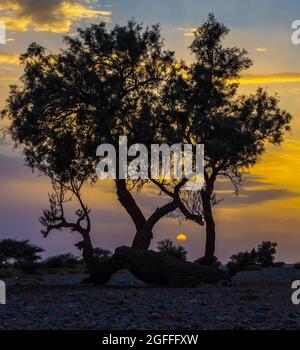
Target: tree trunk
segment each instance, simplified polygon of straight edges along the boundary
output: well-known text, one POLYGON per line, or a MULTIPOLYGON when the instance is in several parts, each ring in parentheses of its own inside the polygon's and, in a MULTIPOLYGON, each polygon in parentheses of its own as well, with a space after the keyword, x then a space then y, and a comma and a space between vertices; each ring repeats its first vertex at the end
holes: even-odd
POLYGON ((96 263, 93 268, 90 272, 90 276, 85 281, 84 279, 84 283, 92 283, 96 285, 103 285, 107 283, 112 275, 118 271, 124 268, 124 266, 112 256, 106 260, 96 262, 96 263))
POLYGON ((166 285, 173 287, 190 287, 199 285, 202 282, 211 283, 215 284, 223 280, 225 283, 227 275, 225 272, 215 268, 189 262, 164 254, 152 251, 147 251, 125 247, 120 247, 116 249, 114 256, 115 261, 120 263, 123 267, 127 269, 137 278, 151 284, 166 285))
POLYGON ((147 221, 138 205, 128 189, 126 185, 126 180, 121 179, 116 179, 115 181, 117 189, 118 200, 125 209, 130 216, 135 226, 136 230, 136 234, 133 241, 132 246, 133 248, 148 250, 153 236, 151 229, 149 229, 146 224, 147 221))
POLYGON ((152 238, 153 238, 153 234, 151 230, 146 223, 143 228, 139 231, 137 232, 135 236, 132 244, 132 248, 146 250, 148 250, 150 246, 152 238))
POLYGON ((84 233, 86 234, 83 234, 83 240, 79 242, 76 244, 75 245, 78 249, 82 251, 82 254, 84 261, 86 264, 89 271, 90 272, 92 272, 94 270, 96 263, 95 257, 94 254, 94 250, 91 241, 90 236, 88 233, 84 233))
POLYGON ((148 250, 150 246, 151 241, 153 237, 152 231, 157 222, 165 216, 178 208, 180 204, 180 200, 176 197, 171 201, 161 207, 158 207, 147 220, 140 231, 137 232, 132 245, 132 248, 139 249, 148 250))
POLYGON ((120 202, 132 219, 135 225, 136 229, 136 234, 132 244, 132 248, 139 249, 148 250, 150 246, 153 235, 152 231, 154 226, 160 219, 174 210, 179 207, 180 203, 178 196, 174 196, 175 198, 170 202, 161 207, 156 209, 152 215, 146 220, 142 212, 138 206, 135 200, 127 188, 125 180, 116 179, 117 194, 120 202))
POLYGON ((82 233, 83 239, 82 241, 78 242, 75 246, 82 251, 83 259, 87 266, 90 276, 82 282, 85 283, 92 283, 96 285, 102 285, 108 282, 112 274, 116 272, 122 268, 122 266, 113 256, 108 259, 104 261, 100 261, 96 259, 94 253, 94 249, 91 242, 90 235, 87 233, 82 233))
POLYGON ((116 249, 114 256, 98 264, 91 274, 90 278, 84 281, 87 283, 93 283, 99 285, 105 285, 109 280, 111 275, 121 269, 127 269, 137 278, 144 281, 149 284, 166 285, 170 287, 189 287, 198 286, 202 282, 216 284, 220 282, 227 284, 236 273, 241 272, 253 257, 248 257, 234 266, 226 272, 214 267, 203 266, 202 264, 193 263, 178 259, 166 254, 127 247, 120 247, 116 249))
POLYGON ((137 231, 138 232, 142 229, 146 221, 146 219, 143 214, 130 192, 127 188, 126 184, 126 180, 122 179, 116 179, 115 181, 117 189, 117 193, 118 199, 121 204, 125 209, 130 216, 133 221, 137 231))
POLYGON ((206 235, 205 254, 203 260, 203 264, 208 265, 212 265, 215 261, 215 241, 216 235, 215 228, 215 224, 212 211, 211 200, 210 195, 207 191, 203 191, 202 190, 201 195, 203 206, 204 217, 206 228, 206 235))

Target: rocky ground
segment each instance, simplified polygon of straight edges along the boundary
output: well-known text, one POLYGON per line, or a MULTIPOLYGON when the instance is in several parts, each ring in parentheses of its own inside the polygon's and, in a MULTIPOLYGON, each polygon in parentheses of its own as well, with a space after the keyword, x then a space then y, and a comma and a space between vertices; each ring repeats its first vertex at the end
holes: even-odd
POLYGON ((152 287, 145 284, 126 272, 122 272, 114 275, 108 286, 102 287, 87 286, 79 284, 84 275, 48 276, 28 276, 17 279, 7 279, 7 305, 0 305, 0 329, 113 329, 179 330, 234 329, 300 329, 300 305, 293 305, 291 301, 291 282, 300 278, 300 270, 295 270, 291 268, 278 268, 252 272, 243 272, 236 276, 231 287, 204 285, 197 288, 175 289, 152 287))

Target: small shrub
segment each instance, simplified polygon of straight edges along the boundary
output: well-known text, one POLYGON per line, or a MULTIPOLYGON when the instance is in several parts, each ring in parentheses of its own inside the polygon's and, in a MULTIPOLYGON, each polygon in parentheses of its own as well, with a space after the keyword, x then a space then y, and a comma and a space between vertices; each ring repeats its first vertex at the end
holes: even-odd
POLYGON ((277 262, 273 263, 272 267, 275 268, 280 268, 284 266, 285 264, 285 262, 277 262))
POLYGON ((1 265, 7 265, 13 263, 19 265, 26 264, 30 264, 35 262, 42 259, 38 254, 45 250, 29 243, 29 240, 21 240, 21 241, 10 239, 5 239, 0 241, 0 261, 1 265))
POLYGON ((106 250, 100 247, 96 247, 98 248, 94 248, 94 255, 97 260, 102 261, 106 260, 111 257, 112 253, 108 250, 106 250))
POLYGON ((159 252, 163 254, 169 255, 177 259, 186 260, 187 254, 188 254, 186 250, 182 246, 178 245, 176 246, 171 240, 168 239, 158 242, 158 246, 157 247, 159 252))
POLYGON ((293 266, 294 269, 300 269, 300 262, 296 262, 293 266))
POLYGON ((270 267, 273 265, 274 257, 275 253, 276 255, 276 251, 277 243, 268 241, 264 241, 258 246, 257 253, 257 260, 262 266, 263 267, 270 267))
POLYGON ((250 252, 247 251, 238 253, 233 255, 230 257, 230 261, 227 264, 227 268, 231 269, 235 267, 236 266, 243 266, 242 270, 243 269, 244 271, 246 267, 252 265, 256 265, 257 261, 257 253, 255 249, 251 249, 253 250, 250 252))
POLYGON ((277 243, 272 242, 268 241, 264 241, 258 246, 257 251, 254 247, 251 252, 245 251, 247 252, 242 252, 232 255, 229 262, 227 264, 228 269, 235 269, 238 267, 240 271, 250 267, 252 269, 254 269, 254 266, 259 264, 262 267, 271 267, 271 266, 277 267, 281 267, 283 263, 279 263, 275 266, 274 260, 274 256, 276 252, 277 243))
POLYGON ((195 260, 194 263, 197 264, 201 265, 214 267, 217 268, 221 266, 223 264, 217 259, 218 258, 214 256, 212 259, 213 260, 207 261, 208 260, 204 257, 202 257, 195 260))
POLYGON ((20 276, 24 273, 18 269, 16 269, 12 267, 7 267, 5 268, 1 268, 0 271, 0 279, 11 278, 15 278, 20 276))
POLYGON ((76 257, 69 253, 65 254, 57 255, 56 256, 50 257, 49 258, 45 260, 45 266, 51 268, 75 268, 78 262, 78 260, 76 257))
POLYGON ((15 264, 14 266, 19 269, 26 274, 37 274, 37 270, 41 270, 43 268, 43 264, 36 263, 32 262, 22 262, 24 263, 15 264))

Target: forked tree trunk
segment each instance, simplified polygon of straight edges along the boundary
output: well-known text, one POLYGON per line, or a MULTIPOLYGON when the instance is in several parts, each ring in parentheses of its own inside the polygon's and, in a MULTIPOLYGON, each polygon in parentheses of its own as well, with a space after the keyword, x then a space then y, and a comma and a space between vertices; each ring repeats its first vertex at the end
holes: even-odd
POLYGON ((215 243, 216 237, 215 224, 213 216, 212 209, 210 194, 205 191, 201 191, 201 195, 203 206, 204 217, 206 229, 206 235, 205 252, 203 260, 203 264, 208 265, 212 265, 215 261, 215 243))
POLYGON ((126 184, 126 180, 122 179, 116 179, 115 181, 117 189, 117 193, 118 199, 120 203, 125 209, 130 216, 136 228, 137 232, 141 230, 143 227, 146 221, 146 219, 143 214, 130 192, 127 188, 126 184))
POLYGON ((152 231, 157 222, 162 218, 179 207, 180 203, 179 197, 175 196, 172 201, 156 209, 150 217, 146 219, 130 192, 127 188, 125 180, 120 180, 115 180, 117 189, 117 193, 119 201, 125 209, 132 219, 135 225, 136 229, 136 233, 132 244, 132 248, 145 250, 149 249, 153 235, 152 231))
MULTIPOLYGON (((149 249, 153 236, 152 231, 157 222, 162 218, 179 207, 180 201, 178 196, 174 197, 172 201, 162 206, 157 208, 147 220, 138 206, 130 192, 127 188, 125 180, 116 180, 118 198, 120 202, 132 219, 135 225, 137 231, 132 244, 132 249, 142 251, 146 251, 149 249)), ((122 263, 113 256, 105 261, 101 262, 95 260, 92 246, 89 235, 87 234, 83 241, 78 243, 76 246, 83 251, 83 256, 86 263, 87 263, 90 274, 90 278, 87 279, 86 282, 92 282, 98 284, 105 284, 109 279, 111 275, 120 269, 125 267, 122 263)))
POLYGON ((153 235, 152 231, 157 222, 171 212, 175 210, 179 207, 180 203, 179 198, 175 197, 172 201, 166 204, 161 207, 158 207, 146 221, 141 230, 137 232, 133 241, 132 248, 137 249, 148 250, 150 246, 153 235))
POLYGON ((130 192, 127 188, 125 180, 116 179, 115 182, 116 183, 118 199, 120 203, 125 209, 130 216, 135 226, 136 230, 136 234, 133 241, 132 246, 134 248, 148 250, 153 236, 151 229, 146 227, 146 219, 143 214, 130 192))

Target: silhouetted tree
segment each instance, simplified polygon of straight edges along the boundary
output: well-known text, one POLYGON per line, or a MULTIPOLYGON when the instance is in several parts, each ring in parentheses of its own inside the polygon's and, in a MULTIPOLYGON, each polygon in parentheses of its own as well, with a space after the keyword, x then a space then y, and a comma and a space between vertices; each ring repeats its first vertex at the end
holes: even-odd
MULTIPOLYGON (((103 143, 110 143, 118 150, 119 136, 128 136, 128 145, 141 142, 147 145, 157 142, 159 124, 152 112, 152 108, 159 96, 159 93, 169 74, 170 67, 174 66, 173 53, 164 50, 158 25, 143 31, 140 25, 131 20, 126 26, 117 26, 110 32, 106 30, 105 24, 93 25, 86 29, 79 30, 78 38, 65 37, 66 48, 55 55, 48 52, 34 42, 20 59, 25 68, 21 87, 12 86, 7 108, 2 113, 10 118, 9 133, 17 145, 21 145, 27 165, 50 178, 55 192, 50 198, 50 209, 44 211, 41 221, 46 228, 43 232, 45 237, 53 230, 68 228, 81 234, 84 240, 77 245, 82 250, 88 265, 93 265, 94 258, 90 235, 91 227, 88 208, 82 199, 81 190, 84 183, 96 181, 96 148, 103 143), (65 218, 64 204, 66 195, 76 197, 80 207, 77 213, 77 221, 70 221, 65 218)), ((148 249, 152 236, 152 229, 159 220, 179 205, 179 192, 186 179, 178 183, 173 188, 174 196, 170 202, 154 211, 149 218, 145 217, 130 191, 143 182, 138 180, 131 183, 121 179, 115 179, 116 191, 119 200, 134 222, 137 231, 132 246, 136 248, 148 249)), ((117 174, 120 167, 117 161, 117 174)))
POLYGON ((59 230, 68 229, 81 235, 82 240, 75 244, 78 249, 82 251, 83 257, 87 267, 91 270, 95 269, 96 262, 94 256, 94 251, 90 237, 91 227, 90 211, 88 207, 84 202, 82 198, 81 189, 86 179, 85 175, 80 179, 81 175, 77 174, 73 177, 71 175, 69 180, 66 180, 66 173, 63 174, 64 182, 54 175, 50 175, 54 192, 53 194, 49 195, 49 199, 50 205, 49 209, 44 209, 43 214, 40 218, 40 223, 46 228, 40 231, 46 238, 52 230, 59 230), (65 215, 65 203, 71 201, 72 199, 77 201, 79 208, 76 210, 74 219, 72 220, 65 215))
POLYGON ((274 256, 276 253, 276 248, 278 244, 276 242, 264 241, 259 245, 257 250, 258 262, 259 263, 264 267, 270 267, 273 265, 274 261, 274 256))
POLYGON ((183 247, 179 245, 175 245, 171 240, 167 239, 158 242, 157 248, 160 253, 169 255, 182 260, 186 260, 187 254, 188 254, 184 247, 183 247))
POLYGON ((250 252, 246 251, 244 252, 240 252, 236 254, 234 254, 230 257, 230 261, 227 264, 227 268, 229 269, 233 269, 237 266, 243 265, 242 266, 241 270, 243 270, 248 266, 257 264, 257 252, 255 248, 253 248, 250 252))
MULTIPOLYGON (((185 195, 182 188, 188 179, 177 181, 155 180, 151 181, 171 200, 146 218, 131 192, 134 188, 142 188, 145 181, 138 179, 134 181, 115 179, 117 197, 133 221, 136 231, 132 247, 148 250, 152 237, 153 226, 164 216, 179 208, 185 217, 202 225, 204 217, 206 225, 206 247, 205 258, 208 263, 214 260, 215 244, 215 225, 211 206, 216 203, 214 189, 217 178, 222 176, 230 180, 238 188, 245 170, 256 163, 264 151, 266 143, 279 144, 292 116, 278 108, 278 99, 259 89, 256 94, 248 96, 237 96, 237 81, 242 71, 252 65, 245 50, 222 47, 222 41, 229 31, 211 15, 197 31, 191 47, 196 59, 190 66, 174 61, 173 53, 164 50, 158 25, 143 31, 141 26, 131 21, 125 26, 115 26, 110 32, 102 24, 79 30, 79 37, 65 37, 66 48, 55 54, 47 53, 45 49, 34 42, 20 59, 25 68, 21 87, 13 86, 3 115, 10 118, 9 132, 16 145, 22 146, 27 165, 50 178, 55 192, 50 199, 50 209, 44 211, 41 221, 45 228, 42 233, 46 236, 54 229, 68 228, 75 232, 79 232, 84 239, 78 244, 88 265, 94 268, 95 260, 91 237, 90 211, 82 199, 81 189, 86 182, 96 182, 96 148, 103 143, 110 143, 118 150, 119 136, 128 136, 128 146, 137 143, 143 143, 148 147, 153 143, 176 143, 205 144, 205 186, 200 192, 185 195), (79 207, 75 221, 65 218, 64 204, 68 195, 77 199, 79 207)), ((117 153, 117 174, 119 166, 117 153)))
POLYGON ((214 192, 215 184, 218 178, 224 178, 230 180, 237 192, 243 178, 243 174, 260 160, 261 156, 266 150, 266 144, 279 145, 283 140, 284 132, 289 130, 291 115, 285 111, 280 109, 278 97, 270 96, 261 88, 254 94, 248 96, 238 95, 238 80, 242 71, 250 67, 252 63, 245 50, 241 50, 235 47, 229 48, 223 46, 223 41, 230 30, 215 19, 211 13, 205 23, 196 30, 194 39, 190 47, 195 57, 195 62, 189 66, 182 65, 182 73, 173 75, 165 89, 162 110, 163 119, 168 120, 165 124, 165 135, 171 133, 176 134, 176 138, 184 143, 205 144, 205 168, 204 172, 205 186, 200 191, 187 193, 183 198, 184 207, 181 203, 180 209, 184 209, 183 214, 189 219, 196 221, 195 218, 203 216, 206 226, 206 245, 203 263, 212 264, 215 260, 215 224, 212 208, 218 201, 214 192))
POLYGON ((94 254, 97 260, 98 259, 100 261, 106 260, 110 258, 112 255, 111 251, 104 249, 100 247, 96 247, 95 249, 94 247, 94 254))
MULTIPOLYGON (((226 264, 229 269, 235 270, 237 266, 245 268, 249 265, 254 265, 259 264, 263 267, 270 267, 274 265, 274 261, 276 252, 277 243, 268 241, 263 241, 258 247, 257 249, 253 248, 250 252, 246 251, 247 252, 240 252, 231 256, 230 261, 226 264)), ((285 264, 280 261, 276 267, 280 267, 285 264)))
POLYGON ((35 262, 42 258, 37 254, 44 252, 44 249, 29 243, 29 240, 21 240, 5 239, 0 241, 0 255, 2 263, 7 264, 14 261, 17 265, 21 265, 35 262))

